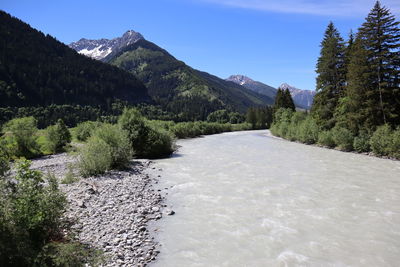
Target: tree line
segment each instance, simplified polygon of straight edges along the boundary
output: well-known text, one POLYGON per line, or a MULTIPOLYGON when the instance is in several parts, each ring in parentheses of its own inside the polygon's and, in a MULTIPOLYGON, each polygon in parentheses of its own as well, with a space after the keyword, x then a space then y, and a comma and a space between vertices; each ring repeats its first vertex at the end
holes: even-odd
POLYGON ((324 130, 329 130, 336 126, 346 128, 356 135, 364 131, 371 133, 376 130, 378 126, 387 124, 393 129, 400 125, 400 34, 399 23, 391 13, 389 9, 383 6, 377 1, 356 34, 351 33, 346 43, 332 22, 327 27, 321 46, 321 52, 317 64, 317 91, 311 111, 312 116, 324 130))
POLYGON ((310 114, 299 112, 293 112, 293 109, 287 107, 279 109, 275 112, 271 132, 275 135, 294 141, 298 141, 309 144, 315 143, 327 147, 336 147, 344 151, 372 152, 376 155, 400 158, 400 34, 399 23, 391 13, 389 9, 383 6, 377 1, 356 34, 350 33, 349 39, 346 43, 331 21, 328 26, 321 43, 321 51, 317 63, 317 93, 314 99, 310 114))

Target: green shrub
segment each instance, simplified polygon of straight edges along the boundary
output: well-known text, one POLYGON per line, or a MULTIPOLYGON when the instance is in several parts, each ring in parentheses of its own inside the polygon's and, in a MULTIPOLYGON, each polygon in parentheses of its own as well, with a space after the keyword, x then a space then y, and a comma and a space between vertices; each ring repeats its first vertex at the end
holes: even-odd
POLYGON ((125 109, 118 122, 119 126, 125 131, 126 131, 130 146, 134 152, 136 156, 143 157, 152 158, 165 157, 171 154, 174 150, 174 140, 166 131, 162 129, 158 129, 151 127, 151 123, 147 122, 143 117, 138 110, 134 109, 125 109))
POLYGON ((399 159, 400 159, 400 127, 398 127, 392 134, 392 141, 389 151, 390 149, 390 151, 389 155, 392 157, 399 159))
POLYGON ((318 144, 331 148, 335 147, 335 142, 333 138, 333 135, 331 131, 321 131, 318 136, 318 144))
POLYGON ((0 139, 0 179, 5 176, 9 169, 9 165, 10 157, 4 140, 0 139))
POLYGON ((285 121, 289 123, 291 120, 293 113, 294 112, 290 109, 280 108, 274 113, 274 122, 280 123, 285 121))
POLYGON ((239 124, 235 124, 231 125, 231 130, 234 131, 242 131, 251 130, 251 124, 247 123, 241 123, 239 124))
POLYGON ((332 130, 333 140, 340 150, 347 151, 352 151, 353 149, 354 136, 353 135, 348 129, 340 127, 334 127, 332 130))
POLYGON ((287 138, 292 140, 297 139, 296 137, 297 133, 294 132, 297 130, 292 129, 291 126, 291 120, 293 115, 293 111, 290 109, 279 108, 275 113, 274 116, 274 120, 270 128, 271 133, 275 135, 283 138, 287 138))
POLYGON ((271 125, 270 129, 269 129, 272 134, 276 136, 281 137, 279 130, 279 123, 275 122, 274 121, 271 125))
POLYGON ((247 123, 236 125, 232 125, 228 123, 224 123, 206 122, 198 121, 196 122, 183 122, 175 124, 171 129, 171 131, 176 137, 181 139, 186 138, 192 138, 203 135, 208 135, 231 131, 234 129, 251 129, 251 124, 247 123))
POLYGON ((46 245, 41 252, 35 261, 35 266, 72 266, 76 267, 93 266, 101 266, 102 263, 104 263, 104 258, 100 250, 97 250, 89 247, 78 242, 71 241, 63 243, 57 242, 52 242, 46 245))
POLYGON ((144 118, 137 109, 130 109, 126 108, 123 112, 119 119, 118 123, 122 129, 126 131, 129 142, 131 147, 134 151, 136 155, 141 156, 146 149, 148 132, 150 127, 146 123, 144 118))
POLYGON ((122 169, 128 166, 133 153, 128 139, 127 134, 124 130, 120 129, 118 125, 103 124, 100 128, 97 129, 89 139, 85 147, 81 150, 79 163, 78 165, 82 176, 87 177, 93 175, 99 175, 111 169, 122 169))
POLYGON ((279 132, 280 136, 284 137, 282 138, 287 138, 289 133, 290 123, 291 122, 284 121, 280 123, 279 128, 279 132))
POLYGON ((78 165, 79 170, 82 176, 85 177, 102 174, 111 169, 112 161, 112 150, 110 146, 103 140, 97 137, 93 136, 88 140, 86 145, 81 149, 80 154, 78 165))
POLYGON ((230 120, 229 112, 226 110, 218 110, 211 113, 207 116, 207 122, 213 122, 224 123, 228 123, 230 120))
POLYGON ((245 116, 237 112, 230 112, 229 115, 229 123, 234 124, 242 124, 245 120, 245 116))
POLYGON ((16 163, 16 174, 14 178, 17 182, 10 182, 0 181, 0 252, 0 262, 8 266, 32 266, 37 256, 41 251, 44 245, 52 240, 58 239, 63 236, 62 229, 63 222, 62 217, 66 207, 66 197, 59 191, 56 178, 50 175, 45 179, 39 171, 29 169, 30 161, 22 160, 16 163))
POLYGON ((360 132, 359 135, 354 138, 353 146, 355 150, 356 151, 360 153, 370 151, 370 137, 367 133, 363 132, 360 132))
POLYGON ((75 135, 76 139, 83 142, 87 140, 97 128, 101 126, 102 124, 101 122, 93 121, 85 121, 87 122, 79 123, 75 129, 75 135))
POLYGON ((290 140, 293 141, 299 140, 299 134, 298 127, 301 122, 306 119, 306 113, 302 112, 294 112, 291 118, 290 123, 287 130, 285 137, 290 140))
POLYGON ((47 134, 46 135, 48 149, 53 153, 61 152, 64 151, 65 146, 71 142, 71 135, 68 129, 64 123, 63 120, 59 119, 56 124, 57 125, 49 126, 46 130, 47 134))
POLYGON ((36 141, 36 134, 38 130, 36 120, 32 117, 26 117, 14 119, 6 123, 4 127, 5 134, 11 138, 11 142, 14 144, 12 152, 14 156, 19 157, 31 158, 36 156, 40 154, 39 146, 36 141))
POLYGON ((110 168, 114 169, 122 169, 127 167, 133 155, 127 135, 126 131, 122 130, 118 125, 104 124, 94 132, 93 136, 98 138, 104 141, 110 148, 112 160, 110 168))
MULTIPOLYGON (((202 135, 209 135, 219 133, 222 131, 222 130, 218 127, 222 125, 218 123, 200 122, 196 122, 194 126, 192 127, 189 123, 186 127, 190 129, 191 127, 193 130, 191 134, 186 136, 186 137, 194 137, 202 135)), ((185 136, 183 137, 184 139, 185 137, 185 136)))
POLYGON ((370 145, 373 152, 377 155, 382 156, 386 156, 390 154, 390 149, 392 142, 392 130, 389 125, 383 125, 379 127, 378 127, 376 131, 373 134, 370 140, 370 145))
POLYGON ((214 127, 212 126, 216 124, 214 123, 204 123, 184 122, 180 122, 182 123, 177 123, 172 129, 173 134, 178 138, 182 139, 185 138, 193 138, 199 136, 203 134, 212 134, 217 133, 215 125, 214 127))
POLYGON ((175 148, 174 146, 174 142, 173 138, 170 133, 162 129, 157 129, 150 127, 147 137, 147 144, 146 148, 142 153, 142 155, 148 158, 156 158, 167 157, 172 154, 175 148))
POLYGON ((154 120, 150 120, 152 121, 147 121, 150 126, 154 128, 161 128, 168 131, 172 131, 171 130, 174 126, 176 123, 172 121, 168 121, 154 120))
POLYGON ((318 141, 319 131, 320 131, 318 126, 316 122, 311 116, 307 116, 307 118, 299 123, 298 128, 298 137, 299 141, 300 141, 307 144, 313 144, 317 142, 318 141))
POLYGON ((294 112, 292 116, 290 121, 291 121, 292 124, 297 125, 298 125, 307 118, 307 114, 304 112, 294 112))
POLYGON ((245 116, 237 112, 229 112, 226 110, 218 110, 211 113, 207 116, 207 122, 213 122, 221 124, 231 123, 232 124, 236 124, 244 122, 245 118, 245 116))
POLYGON ((68 224, 63 218, 63 214, 66 209, 67 202, 65 196, 59 190, 56 178, 51 174, 44 178, 41 172, 29 169, 31 162, 24 160, 16 162, 16 176, 0 179, 0 262, 2 266, 83 266, 87 263, 92 266, 99 262, 100 256, 99 251, 90 248, 75 242, 71 242, 68 224))
POLYGON ((71 184, 76 182, 80 180, 79 179, 75 174, 73 170, 73 167, 70 163, 68 166, 68 170, 64 177, 61 181, 62 184, 71 184))

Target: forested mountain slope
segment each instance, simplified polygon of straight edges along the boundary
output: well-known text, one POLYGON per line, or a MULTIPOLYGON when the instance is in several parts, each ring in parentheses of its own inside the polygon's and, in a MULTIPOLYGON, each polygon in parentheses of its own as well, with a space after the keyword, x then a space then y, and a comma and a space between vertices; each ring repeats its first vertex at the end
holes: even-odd
MULTIPOLYGON (((188 66, 183 62, 176 59, 165 50, 155 44, 143 39, 139 39, 132 43, 117 51, 113 51, 101 61, 117 66, 134 74, 147 86, 150 95, 155 101, 168 111, 179 114, 182 119, 190 120, 195 119, 205 119, 210 112, 220 109, 226 109, 245 112, 248 107, 267 105, 273 103, 273 99, 254 92, 234 83, 219 78, 210 74, 196 70, 188 66)), ((77 47, 77 41, 73 44, 77 47)), ((78 52, 83 51, 82 47, 78 52)))
POLYGON ((0 107, 45 106, 53 104, 75 104, 108 107, 117 99, 135 103, 146 101, 150 101, 146 87, 133 75, 121 69, 81 55, 61 42, 32 28, 27 24, 0 10, 0 107))

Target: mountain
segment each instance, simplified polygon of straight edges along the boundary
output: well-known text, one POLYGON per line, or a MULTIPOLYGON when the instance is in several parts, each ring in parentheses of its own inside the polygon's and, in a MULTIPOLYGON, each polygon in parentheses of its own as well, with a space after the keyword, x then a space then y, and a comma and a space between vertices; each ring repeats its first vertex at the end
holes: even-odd
POLYGON ((72 105, 84 105, 99 106, 110 109, 111 103, 118 99, 132 103, 150 101, 146 86, 133 75, 119 68, 89 58, 78 53, 49 35, 45 35, 18 19, 0 10, 0 107, 7 107, 46 106, 54 104, 61 105, 67 104, 72 105))
MULTIPOLYGON (((250 78, 243 75, 233 75, 225 80, 239 84, 247 88, 260 94, 262 94, 275 99, 276 93, 277 93, 277 89, 263 83, 255 81, 250 78)), ((310 109, 312 104, 315 93, 315 91, 298 89, 285 83, 280 86, 281 89, 289 89, 290 93, 297 108, 310 109)))
POLYGON ((296 105, 299 105, 305 107, 306 109, 310 109, 312 105, 314 96, 315 96, 316 92, 311 90, 304 90, 296 88, 286 83, 284 83, 279 87, 282 89, 289 89, 289 90, 294 101, 296 105))
POLYGON ((91 57, 98 60, 102 60, 113 52, 117 52, 124 47, 125 47, 138 41, 139 40, 143 39, 143 36, 139 33, 132 30, 128 30, 122 37, 115 38, 110 40, 109 39, 91 40, 85 39, 83 38, 76 42, 71 43, 69 46, 81 54, 91 57))
MULTIPOLYGON (((155 101, 158 104, 168 111, 178 114, 182 120, 188 120, 205 119, 210 112, 221 109, 227 109, 236 111, 245 112, 250 106, 260 106, 274 103, 273 99, 267 96, 259 94, 232 82, 226 81, 210 74, 196 70, 175 58, 165 50, 154 44, 142 38, 121 48, 113 50, 101 60, 117 66, 134 74, 147 86, 149 94, 155 101)), ((85 46, 84 42, 78 41, 69 46, 74 47, 79 52, 90 50, 91 46, 85 46)), ((92 39, 91 43, 96 43, 92 39)))
POLYGON ((274 99, 277 93, 277 89, 275 88, 260 82, 252 80, 252 79, 246 76, 242 75, 231 75, 230 77, 225 80, 230 81, 231 81, 241 85, 247 88, 260 94, 262 94, 274 99))

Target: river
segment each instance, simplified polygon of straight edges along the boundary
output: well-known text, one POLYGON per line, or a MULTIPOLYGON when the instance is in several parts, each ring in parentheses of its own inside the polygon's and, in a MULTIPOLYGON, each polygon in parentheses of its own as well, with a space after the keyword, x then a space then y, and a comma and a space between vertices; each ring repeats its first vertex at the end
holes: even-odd
POLYGON ((332 150, 295 143, 268 136, 269 131, 249 131, 215 135, 178 141, 180 148, 172 158, 156 161, 156 167, 163 169, 159 187, 168 188, 167 204, 177 213, 157 222, 158 233, 157 238, 161 245, 161 253, 153 266, 346 266, 400 266, 400 162, 332 150))

